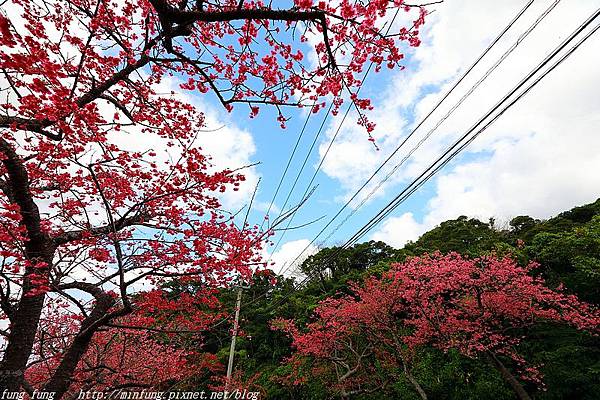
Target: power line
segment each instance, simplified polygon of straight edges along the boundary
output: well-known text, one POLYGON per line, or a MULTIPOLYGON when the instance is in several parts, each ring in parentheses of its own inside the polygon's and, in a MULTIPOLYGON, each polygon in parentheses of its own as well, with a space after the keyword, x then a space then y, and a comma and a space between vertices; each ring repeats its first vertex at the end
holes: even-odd
MULTIPOLYGON (((309 182, 302 197, 306 196, 306 194, 310 189, 326 158, 342 127, 353 105, 349 105, 345 112, 339 125, 334 135, 330 141, 327 148, 309 182)), ((279 238, 277 243, 270 255, 268 262, 279 246, 284 237, 288 227, 290 226, 296 214, 292 214, 289 219, 286 227, 279 238)), ((370 71, 372 66, 372 62, 363 77, 363 82, 366 77, 370 71)), ((324 125, 325 119, 319 130, 319 135, 324 125)), ((358 89, 356 93, 358 94, 362 86, 362 82, 361 85, 358 89)), ((318 136, 318 134, 315 138, 315 142, 318 136)), ((300 175, 298 175, 297 178, 298 179, 300 175)), ((280 272, 281 275, 281 269, 280 272)))
MULTIPOLYGON (((466 70, 462 75, 445 94, 441 97, 433 108, 428 113, 412 130, 382 163, 318 233, 293 261, 289 265, 285 272, 297 261, 351 203, 384 167, 413 136, 417 131, 455 90, 481 61, 528 9, 532 5, 534 0, 530 0, 512 19, 508 24, 466 70)), ((448 112, 409 153, 401 162, 395 166, 392 170, 362 201, 346 218, 337 225, 334 229, 320 244, 323 244, 351 218, 368 200, 392 175, 412 154, 473 92, 504 60, 518 45, 545 17, 561 0, 556 0, 530 27, 526 32, 521 35, 514 45, 509 48, 504 54, 484 75, 448 112)))
POLYGON ((434 170, 419 183, 417 188, 421 186, 436 173, 486 129, 542 80, 547 75, 559 65, 567 58, 594 33, 598 30, 600 24, 587 34, 564 55, 550 67, 519 95, 506 106, 469 139, 463 144, 460 143, 472 133, 488 118, 497 110, 541 70, 596 19, 600 13, 600 8, 591 16, 553 51, 549 55, 509 92, 483 117, 473 126, 441 156, 423 173, 418 177, 404 190, 391 201, 341 247, 345 248, 358 240, 362 237, 394 210, 407 197, 417 189, 411 189, 409 188, 426 175, 429 170, 434 170), (456 148, 458 148, 446 159, 443 158, 456 148), (408 196, 403 197, 409 189, 408 196), (440 165, 436 166, 440 161, 440 165))
MULTIPOLYGON (((324 162, 343 125, 351 110, 353 102, 351 102, 343 115, 334 135, 331 139, 325 152, 321 158, 319 163, 308 184, 302 197, 304 198, 310 189, 324 162)), ((333 107, 333 103, 331 103, 325 117, 322 122, 312 144, 293 185, 286 199, 283 209, 287 203, 301 175, 316 142, 321 133, 327 119, 333 107)), ((279 238, 267 261, 267 263, 271 260, 273 255, 281 243, 288 228, 291 224, 295 215, 294 213, 290 218, 286 227, 279 238)), ((367 77, 371 70, 375 62, 370 62, 370 63, 361 80, 361 82, 356 91, 355 95, 359 94, 367 77)), ((399 9, 397 9, 385 33, 387 36, 399 13, 399 9)), ((285 266, 285 265, 279 270, 281 271, 285 266)))
MULTIPOLYGON (((298 138, 294 146, 291 154, 285 167, 276 189, 272 199, 271 200, 267 210, 266 215, 268 217, 270 212, 285 178, 298 147, 301 140, 308 124, 312 112, 309 111, 305 120, 302 128, 298 136, 298 138)), ((263 219, 260 228, 261 230, 264 225, 266 219, 263 219)), ((316 101, 311 107, 311 111, 316 104, 316 101)))
MULTIPOLYGON (((298 173, 287 196, 281 209, 283 211, 287 205, 296 186, 315 146, 329 116, 333 108, 333 104, 330 105, 323 119, 311 145, 304 160, 298 173)), ((301 198, 304 198, 308 192, 308 190, 306 190, 301 198)), ((288 223, 289 228, 290 223, 288 223)))
POLYGON ((332 231, 322 242, 326 242, 345 223, 382 187, 412 155, 416 150, 420 148, 423 143, 431 137, 431 136, 463 103, 502 63, 519 45, 558 4, 562 0, 557 0, 552 3, 514 43, 461 98, 427 133, 387 174, 365 197, 332 231))
MULTIPOLYGON (((446 165, 501 116, 535 87, 545 77, 573 53, 590 37, 600 29, 600 24, 597 25, 548 68, 525 89, 512 100, 489 121, 469 138, 470 134, 484 121, 499 108, 535 75, 541 70, 600 15, 600 9, 598 9, 536 67, 514 88, 483 117, 448 149, 432 164, 385 207, 346 242, 324 261, 326 263, 365 235, 374 227, 446 165)), ((309 274, 296 286, 299 288, 313 278, 309 274)))

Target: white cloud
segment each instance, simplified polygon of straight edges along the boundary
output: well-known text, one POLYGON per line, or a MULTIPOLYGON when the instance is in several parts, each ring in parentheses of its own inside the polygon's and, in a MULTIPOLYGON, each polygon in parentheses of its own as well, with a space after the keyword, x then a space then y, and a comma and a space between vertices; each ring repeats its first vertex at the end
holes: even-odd
MULTIPOLYGON (((298 276, 300 275, 297 270, 299 266, 304 260, 318 251, 318 248, 314 245, 307 246, 311 242, 307 239, 299 239, 301 240, 289 241, 282 245, 271 257, 271 262, 274 262, 274 265, 269 267, 278 273, 283 272, 287 276, 298 276), (302 251, 308 246, 305 252, 302 251)), ((265 259, 269 258, 267 255, 265 259)))
MULTIPOLYGON (((226 168, 234 169, 248 166, 253 163, 253 157, 256 151, 256 147, 252 136, 249 131, 240 128, 230 122, 215 132, 207 132, 200 135, 198 143, 203 150, 212 157, 211 161, 216 167, 221 169, 226 168)), ((251 168, 246 168, 240 171, 245 177, 246 181, 241 184, 238 191, 229 190, 219 197, 227 209, 234 209, 246 205, 251 197, 259 178, 256 168, 251 168)), ((222 126, 222 121, 226 119, 219 115, 215 110, 203 105, 199 109, 205 113, 207 128, 222 126)))
MULTIPOLYGON (((389 218, 372 237, 398 245, 445 220, 463 214, 486 219, 493 216, 503 220, 522 213, 544 218, 576 205, 595 200, 600 194, 600 151, 600 99, 597 95, 600 79, 595 67, 600 46, 600 35, 596 34, 469 147, 462 162, 448 166, 434 182, 435 194, 426 204, 424 217, 417 221, 412 213, 389 218)), ((323 169, 327 174, 341 183, 348 193, 352 193, 412 128, 406 121, 412 115, 418 122, 459 75, 460 69, 469 65, 524 4, 518 1, 494 2, 452 1, 440 5, 423 30, 426 35, 424 44, 414 55, 417 66, 400 74, 388 85, 386 93, 373 115, 378 123, 378 140, 383 150, 378 153, 369 148, 364 132, 348 124, 341 134, 337 151, 330 153, 323 169)), ((378 194, 385 195, 393 184, 398 190, 424 169, 452 141, 460 136, 523 76, 598 7, 594 1, 562 2, 466 102, 436 131, 378 194)), ((514 41, 552 1, 535 3, 464 84, 418 133, 395 159, 399 160, 514 41)))
POLYGON ((414 240, 427 230, 424 225, 417 222, 412 213, 408 212, 398 217, 393 217, 389 218, 384 222, 379 230, 372 237, 373 240, 380 240, 385 242, 391 246, 397 248, 401 248, 409 241, 414 240))
POLYGON ((266 215, 268 213, 271 215, 281 214, 281 209, 274 203, 269 202, 265 201, 255 201, 253 204, 253 209, 263 213, 266 215))

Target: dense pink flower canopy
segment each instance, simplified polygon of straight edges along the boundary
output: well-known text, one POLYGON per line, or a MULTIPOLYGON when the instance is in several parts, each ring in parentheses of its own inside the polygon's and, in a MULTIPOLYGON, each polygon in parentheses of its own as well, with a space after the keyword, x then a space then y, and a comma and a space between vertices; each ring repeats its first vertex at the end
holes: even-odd
POLYGON ((529 365, 518 353, 518 344, 523 340, 519 330, 544 320, 565 323, 597 335, 600 325, 600 311, 570 295, 548 288, 543 279, 534 276, 535 262, 523 268, 512 259, 493 256, 471 259, 455 254, 443 255, 435 254, 412 258, 403 263, 393 264, 391 269, 380 277, 368 278, 362 285, 354 284, 352 295, 324 300, 316 311, 316 321, 310 324, 307 331, 299 331, 291 321, 279 320, 273 325, 288 332, 293 338, 298 354, 324 359, 333 359, 333 355, 347 350, 347 343, 357 335, 368 340, 382 360, 392 361, 397 353, 411 352, 420 346, 431 345, 445 351, 453 348, 470 358, 489 355, 510 357, 520 366, 522 378, 541 384, 539 369, 529 365))

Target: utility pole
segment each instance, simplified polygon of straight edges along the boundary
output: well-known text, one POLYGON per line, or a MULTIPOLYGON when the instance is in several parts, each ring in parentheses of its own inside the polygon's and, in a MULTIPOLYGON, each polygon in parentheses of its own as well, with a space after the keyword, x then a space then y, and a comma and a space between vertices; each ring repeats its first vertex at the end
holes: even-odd
MULTIPOLYGON (((226 379, 225 390, 225 396, 227 396, 227 392, 230 382, 233 368, 234 354, 235 350, 236 342, 239 326, 239 317, 241 305, 241 299, 243 287, 242 280, 240 279, 238 288, 236 305, 234 327, 233 326, 232 338, 229 355, 226 379)), ((258 189, 258 187, 262 178, 259 178, 255 188, 242 225, 242 232, 244 231, 249 214, 258 189)))
POLYGON ((238 333, 239 321, 239 317, 241 305, 241 299, 243 287, 241 285, 238 289, 237 296, 235 316, 235 320, 232 335, 232 341, 231 341, 229 357, 227 371, 227 385, 229 385, 232 373, 233 367, 234 355, 236 342, 236 338, 238 333))

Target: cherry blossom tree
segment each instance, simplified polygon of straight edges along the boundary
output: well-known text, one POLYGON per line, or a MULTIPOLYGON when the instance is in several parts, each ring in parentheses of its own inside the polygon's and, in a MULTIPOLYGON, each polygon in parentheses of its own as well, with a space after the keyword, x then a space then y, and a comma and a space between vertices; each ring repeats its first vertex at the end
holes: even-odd
POLYGON ((380 360, 381 365, 392 363, 402 370, 422 398, 428 398, 410 372, 410 356, 421 346, 432 346, 442 350, 456 349, 465 356, 485 359, 496 368, 520 399, 530 399, 520 380, 542 385, 541 374, 537 367, 528 364, 518 351, 518 346, 524 335, 524 329, 542 321, 564 323, 598 335, 600 324, 600 311, 571 295, 546 287, 544 280, 533 275, 536 263, 520 268, 512 258, 498 258, 493 256, 471 259, 453 253, 448 255, 435 254, 412 258, 401 264, 396 264, 380 278, 368 278, 362 286, 354 285, 352 295, 322 302, 316 312, 316 321, 308 325, 304 331, 297 328, 289 321, 277 321, 275 325, 291 334, 298 355, 329 361, 337 367, 348 365, 344 378, 354 375, 361 378, 363 382, 346 382, 352 387, 380 384, 378 376, 370 371, 374 364, 355 356, 351 364, 340 352, 364 356, 371 354, 380 360), (366 351, 360 352, 349 344, 349 339, 361 340, 366 351), (514 373, 502 360, 508 359, 515 367, 514 373))
POLYGON ((536 366, 529 365, 518 352, 518 346, 523 337, 523 330, 541 321, 551 321, 568 324, 596 335, 600 324, 600 312, 592 306, 579 300, 574 296, 547 287, 543 279, 535 276, 536 262, 522 268, 511 258, 484 257, 473 259, 464 258, 457 254, 435 255, 412 259, 403 264, 396 264, 387 276, 382 277, 399 285, 402 303, 408 306, 408 316, 403 322, 414 330, 404 341, 411 346, 429 344, 444 350, 454 348, 466 356, 487 358, 521 399, 529 398, 519 381, 501 361, 501 356, 510 359, 515 365, 520 378, 538 385, 542 384, 540 372, 536 366))
POLYGON ((295 326, 293 321, 277 319, 272 323, 274 329, 282 330, 293 338, 293 347, 297 350, 289 362, 293 367, 293 373, 287 383, 300 384, 309 379, 320 379, 335 393, 344 398, 366 393, 383 391, 399 379, 405 378, 421 398, 427 399, 427 395, 411 371, 414 352, 403 341, 403 326, 399 317, 401 312, 397 288, 389 287, 374 279, 369 279, 363 286, 351 284, 353 295, 327 299, 320 303, 315 312, 315 321, 309 324, 302 330, 295 326))
MULTIPOLYGON (((93 356, 94 347, 109 339, 121 319, 176 305, 157 290, 133 297, 148 284, 155 288, 173 278, 195 283, 203 288, 181 304, 212 302, 208 288, 226 284, 238 275, 246 279, 261 262, 260 243, 269 233, 251 225, 235 226, 232 215, 223 211, 218 195, 228 189, 236 190, 245 177, 239 169, 217 169, 197 144, 205 123, 204 115, 180 95, 184 91, 214 95, 229 111, 238 102, 255 117, 261 105, 275 106, 283 126, 286 106, 309 107, 315 112, 331 101, 335 113, 346 98, 360 111, 371 108, 370 102, 357 96, 365 64, 397 68, 403 57, 401 43, 417 47, 419 30, 426 14, 424 8, 395 1, 325 1, 297 0, 278 8, 270 2, 251 0, 121 0, 11 0, 3 2, 0 14, 0 108, 0 249, 2 258, 0 290, 1 317, 4 322, 0 376, 0 391, 32 386, 24 377, 36 376, 34 384, 60 398, 76 380, 83 362, 93 356), (45 361, 47 320, 68 326, 51 361, 45 361), (392 14, 407 11, 414 22, 407 27, 391 26, 392 14), (35 364, 36 375, 27 371, 35 364)), ((182 328, 201 332, 211 322, 200 313, 182 328)), ((374 127, 362 115, 360 121, 369 132, 374 127)))

